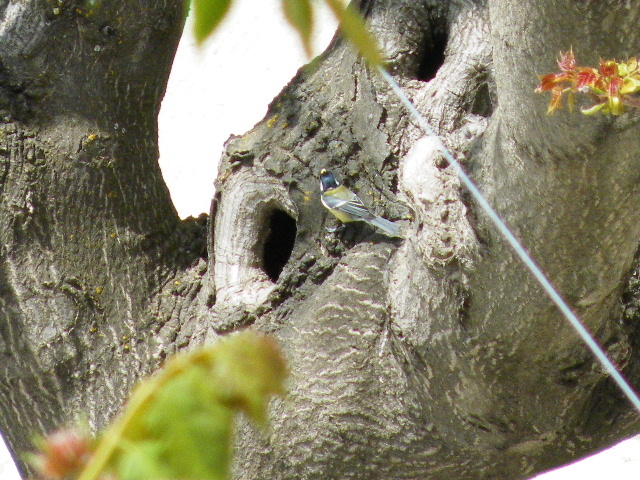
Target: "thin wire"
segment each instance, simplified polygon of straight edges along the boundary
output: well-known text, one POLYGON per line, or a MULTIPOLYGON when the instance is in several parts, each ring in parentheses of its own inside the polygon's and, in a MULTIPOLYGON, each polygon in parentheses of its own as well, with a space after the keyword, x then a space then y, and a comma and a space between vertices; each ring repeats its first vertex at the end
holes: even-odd
POLYGON ((389 73, 381 65, 376 68, 412 115, 426 134, 434 138, 438 147, 477 202, 534 276, 576 331, 604 368, 610 375, 638 412, 640 413, 640 399, 633 389, 610 360, 560 295, 514 235, 492 207, 463 169, 459 162, 455 159, 426 120, 418 111, 389 73))

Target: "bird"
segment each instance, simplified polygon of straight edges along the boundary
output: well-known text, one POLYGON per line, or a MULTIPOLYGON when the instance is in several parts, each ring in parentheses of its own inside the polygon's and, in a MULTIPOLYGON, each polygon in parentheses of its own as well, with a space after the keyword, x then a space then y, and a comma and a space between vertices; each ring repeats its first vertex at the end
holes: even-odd
POLYGON ((339 220, 344 223, 348 223, 356 221, 362 221, 379 228, 391 236, 395 237, 399 237, 400 227, 396 224, 372 213, 364 204, 362 200, 353 192, 343 185, 338 182, 332 172, 322 168, 320 175, 321 203, 339 220))

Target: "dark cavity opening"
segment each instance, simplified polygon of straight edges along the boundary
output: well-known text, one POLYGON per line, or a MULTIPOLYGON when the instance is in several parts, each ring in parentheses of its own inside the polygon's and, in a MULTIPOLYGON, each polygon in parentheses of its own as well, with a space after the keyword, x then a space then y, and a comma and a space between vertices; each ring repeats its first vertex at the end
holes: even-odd
POLYGON ((488 79, 484 79, 479 85, 475 93, 475 97, 471 106, 470 113, 480 115, 484 117, 489 117, 492 115, 493 111, 494 102, 489 88, 488 79))
POLYGON ((444 62, 445 58, 445 51, 448 40, 448 36, 446 30, 433 30, 431 37, 426 39, 426 43, 420 61, 417 74, 417 79, 423 81, 428 81, 434 78, 437 72, 444 62))
POLYGON ((264 245, 263 256, 263 267, 265 272, 271 281, 276 282, 289 259, 294 247, 297 231, 296 220, 282 210, 275 209, 271 214, 269 218, 269 233, 264 245))

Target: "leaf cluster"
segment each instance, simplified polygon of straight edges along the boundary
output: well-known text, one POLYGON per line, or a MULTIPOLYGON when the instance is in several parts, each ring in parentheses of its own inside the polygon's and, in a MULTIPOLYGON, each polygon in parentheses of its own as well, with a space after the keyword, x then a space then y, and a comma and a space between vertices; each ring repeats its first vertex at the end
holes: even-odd
MULTIPOLYGON (((341 0, 317 0, 323 1, 337 18, 342 35, 352 43, 363 57, 367 59, 372 66, 378 66, 384 64, 382 53, 373 35, 369 32, 359 11, 353 4, 345 7, 341 0)), ((282 10, 287 21, 298 33, 307 56, 312 57, 312 40, 315 23, 314 9, 316 8, 316 0, 281 0, 282 10)), ((192 0, 195 20, 194 25, 194 33, 197 41, 202 44, 214 31, 227 14, 234 0, 192 0)))
POLYGON ((229 478, 234 420, 237 411, 241 411, 259 425, 265 425, 268 402, 273 395, 283 395, 286 370, 284 360, 276 344, 268 337, 249 331, 245 331, 227 337, 213 345, 200 348, 173 358, 156 374, 138 385, 127 402, 121 416, 95 442, 88 436, 86 429, 64 429, 52 434, 40 441, 40 454, 31 455, 30 461, 44 478, 56 480, 68 479, 89 480, 225 480, 229 478))
POLYGON ((637 58, 632 58, 626 62, 618 62, 611 60, 601 60, 598 69, 590 67, 579 66, 576 61, 572 49, 560 55, 558 62, 560 73, 548 74, 540 77, 541 82, 535 91, 542 92, 552 91, 552 98, 547 113, 552 113, 563 107, 563 96, 567 93, 569 111, 574 111, 576 94, 585 94, 595 102, 592 106, 580 109, 583 114, 592 115, 599 112, 604 114, 621 115, 627 107, 640 107, 640 100, 636 95, 640 90, 640 70, 637 58))

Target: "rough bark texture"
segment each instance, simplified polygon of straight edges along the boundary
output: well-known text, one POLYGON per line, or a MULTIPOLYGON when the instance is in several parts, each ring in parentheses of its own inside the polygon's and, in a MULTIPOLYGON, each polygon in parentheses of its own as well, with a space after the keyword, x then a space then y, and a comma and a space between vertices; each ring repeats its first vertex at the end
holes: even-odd
MULTIPOLYGON (((167 0, 112 1, 92 9, 83 3, 4 2, 0 33, 2 133, 0 137, 1 337, 0 425, 15 453, 30 447, 30 434, 49 430, 83 412, 98 429, 113 416, 133 382, 172 352, 241 328, 255 328, 278 337, 292 370, 289 396, 273 405, 272 426, 265 434, 243 424, 238 432, 237 478, 242 479, 356 478, 361 479, 523 479, 602 448, 639 430, 638 418, 469 198, 430 140, 417 129, 384 83, 340 40, 296 76, 270 106, 266 119, 245 135, 228 140, 209 217, 179 222, 158 170, 155 119, 183 19, 183 7, 167 0), (391 239, 365 225, 353 225, 338 235, 324 229, 330 222, 318 199, 317 172, 329 167, 379 213, 404 225, 405 240, 391 239)), ((572 46, 582 63, 596 64, 599 58, 625 58, 638 52, 640 7, 624 1, 521 0, 517 1, 366 0, 360 4, 389 57, 391 71, 611 356, 635 385, 640 386, 638 272, 633 262, 640 234, 640 191, 636 188, 640 142, 636 116, 586 118, 575 114, 545 115, 547 98, 533 94, 538 75, 555 70, 555 54, 572 46)))
POLYGON ((1 99, 0 161, 2 165, 0 209, 1 335, 2 368, 0 425, 14 453, 29 449, 34 433, 48 431, 84 412, 97 427, 105 424, 141 373, 152 371, 159 361, 153 333, 165 320, 154 315, 155 297, 176 271, 193 262, 196 255, 184 249, 186 229, 181 226, 158 167, 156 118, 183 20, 184 7, 173 0, 153 0, 137 2, 105 2, 92 8, 83 2, 30 0, 18 2, 5 1, 0 25, 1 99))

